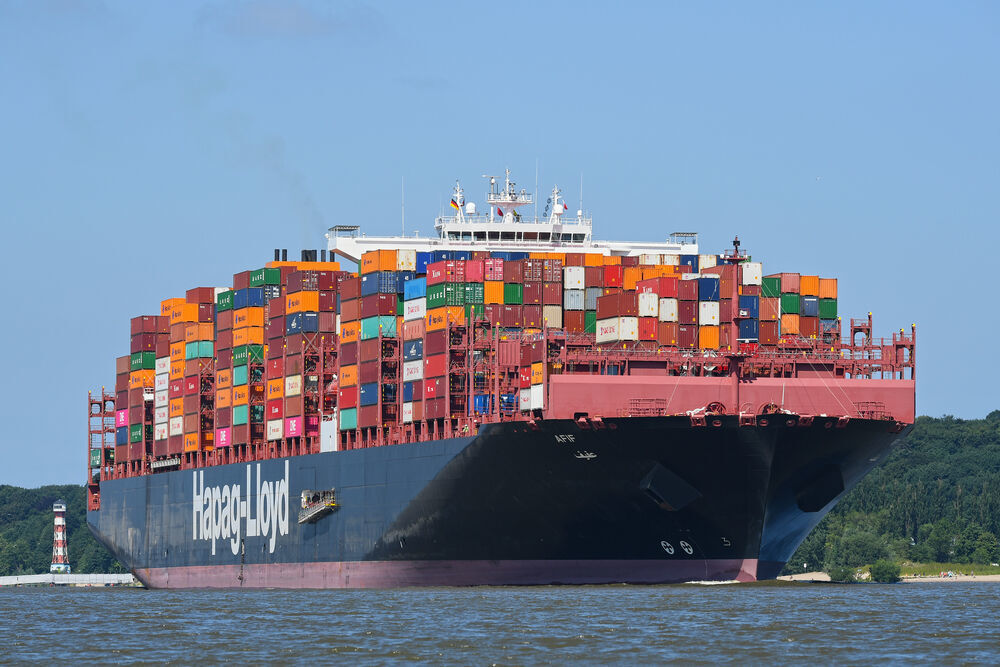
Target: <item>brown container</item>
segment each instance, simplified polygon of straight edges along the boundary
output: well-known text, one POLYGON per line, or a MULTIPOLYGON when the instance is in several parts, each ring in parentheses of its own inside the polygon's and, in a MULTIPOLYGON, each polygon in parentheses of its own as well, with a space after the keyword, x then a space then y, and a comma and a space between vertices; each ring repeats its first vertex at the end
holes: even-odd
POLYGON ((340 289, 342 308, 344 300, 350 300, 357 299, 360 295, 360 279, 356 276, 345 279, 341 282, 340 289))
POLYGON ((379 316, 396 316, 397 312, 397 294, 386 294, 378 293, 360 298, 360 314, 361 318, 365 318, 379 316))
POLYGON ((115 365, 115 369, 116 375, 126 374, 127 375, 130 371, 130 357, 131 356, 127 355, 116 358, 115 365))
POLYGON ((280 316, 284 316, 286 312, 285 305, 286 300, 285 296, 280 297, 268 300, 267 311, 267 316, 270 318, 275 318, 280 316))
POLYGON ((677 333, 678 347, 687 348, 697 348, 699 343, 698 334, 698 327, 694 325, 682 324, 678 324, 677 333))
POLYGON ((640 257, 636 255, 630 256, 623 256, 621 259, 621 265, 624 267, 638 267, 640 257))
POLYGON ((360 359, 361 363, 374 360, 380 358, 381 346, 381 342, 377 339, 368 339, 359 342, 360 359))
POLYGON ((689 301, 698 301, 698 280, 680 280, 678 282, 677 289, 678 299, 689 301))
POLYGON ((561 283, 563 279, 563 261, 560 259, 545 259, 543 262, 543 271, 542 278, 544 282, 557 282, 561 283))
POLYGON ((562 306, 563 302, 563 287, 561 282, 546 282, 544 284, 542 305, 555 305, 562 306))
MULTIPOLYGON (((337 317, 336 313, 331 311, 329 312, 324 311, 319 313, 318 322, 318 328, 320 333, 337 334, 337 317)), ((397 326, 397 331, 400 329, 397 326)))
POLYGON ((799 327, 800 335, 808 337, 815 337, 819 335, 819 330, 820 326, 818 317, 799 316, 799 327))
POLYGON ((231 407, 224 407, 222 408, 216 408, 215 413, 215 426, 218 428, 226 428, 231 426, 232 411, 231 407))
POLYGON ((564 311, 563 315, 564 319, 564 326, 567 331, 571 333, 585 333, 585 311, 564 311))
POLYGON ((678 301, 678 323, 683 324, 697 324, 699 307, 697 301, 678 301))
POLYGON ((116 375, 115 388, 116 392, 129 391, 129 373, 116 375))
POLYGON ((566 253, 564 265, 567 266, 572 266, 581 267, 585 265, 585 253, 566 253))
POLYGON ((360 320, 360 300, 356 299, 349 300, 342 300, 341 305, 341 322, 352 321, 360 320))
POLYGON ((216 369, 226 369, 231 368, 232 352, 228 349, 221 349, 216 352, 216 360, 215 365, 216 369))
POLYGON ((293 334, 285 337, 283 343, 284 351, 286 355, 297 354, 302 354, 303 349, 304 338, 302 334, 293 334))
POLYGON ((423 352, 424 356, 443 354, 447 351, 448 335, 445 330, 435 331, 427 332, 425 336, 424 350, 423 352))
POLYGON ((203 303, 198 305, 198 321, 204 323, 212 323, 214 320, 215 307, 214 303, 207 304, 203 303))
MULTIPOLYGON (((118 405, 123 406, 127 405, 129 407, 140 406, 144 406, 144 389, 140 387, 141 388, 127 389, 127 402, 122 402, 118 405)), ((137 423, 136 421, 131 423, 137 423)))
POLYGON ((210 304, 215 304, 215 292, 213 287, 196 287, 186 291, 185 300, 187 303, 210 304))
POLYGON ((724 299, 720 299, 719 320, 720 325, 723 324, 727 324, 732 322, 734 317, 733 300, 728 298, 724 299))
POLYGON ((284 399, 284 417, 294 417, 301 416, 303 412, 303 398, 300 394, 299 396, 287 397, 284 399))
POLYGON ((284 363, 284 369, 286 377, 289 376, 300 375, 303 371, 303 363, 301 355, 286 355, 284 363))
POLYGON ((759 343, 767 345, 776 345, 780 337, 780 324, 778 320, 761 320, 759 326, 759 343))
POLYGON ((169 348, 170 344, 168 334, 158 334, 155 353, 157 358, 168 357, 169 355, 169 348))
POLYGON ((425 417, 424 416, 424 402, 415 396, 415 399, 412 403, 413 422, 423 421, 425 417))
POLYGON ((526 282, 523 286, 523 305, 538 305, 542 304, 543 296, 543 283, 539 282, 526 282))
POLYGON ((616 317, 638 317, 638 297, 635 291, 614 290, 610 293, 597 298, 596 316, 598 320, 606 319, 616 317))
POLYGON ((144 403, 136 406, 130 406, 128 409, 128 417, 130 425, 139 424, 143 424, 146 420, 146 412, 144 403))
POLYGON ((232 349, 233 335, 232 330, 226 330, 224 331, 219 331, 217 335, 215 346, 215 350, 232 349))
MULTIPOLYGON (((526 328, 541 328, 542 324, 542 305, 526 305, 522 307, 522 326, 526 328)), ((536 283, 540 285, 542 283, 536 283)))
POLYGON ((523 280, 525 283, 532 282, 542 282, 544 273, 544 259, 526 259, 522 260, 523 266, 523 280))
MULTIPOLYGON (((199 395, 185 395, 183 398, 183 409, 185 415, 195 415, 200 412, 201 400, 199 395)), ((190 430, 185 432, 191 432, 190 430)))
POLYGON ((365 406, 358 408, 358 426, 362 428, 380 426, 379 409, 377 405, 373 405, 371 406, 365 406))
POLYGON ((156 333, 158 330, 158 316, 150 315, 131 317, 130 324, 130 335, 134 336, 143 333, 156 333))
POLYGON ((522 326, 522 307, 515 305, 504 305, 501 310, 500 325, 507 328, 517 328, 522 326))
POLYGON ((757 285, 744 285, 740 287, 740 294, 748 296, 761 296, 761 286, 757 285))
POLYGON ((506 283, 524 283, 523 259, 519 261, 505 261, 503 264, 503 281, 506 283))
POLYGON ((359 358, 358 347, 358 343, 342 343, 340 346, 339 361, 341 366, 348 365, 352 365, 358 363, 359 358))
POLYGON ((424 413, 423 417, 425 420, 436 419, 441 419, 447 417, 447 406, 446 399, 442 397, 440 398, 436 398, 426 399, 424 402, 424 413))
POLYGON ((233 310, 226 310, 218 313, 217 320, 216 329, 220 331, 232 329, 233 323, 233 310))
POLYGON ((379 381, 380 361, 363 361, 358 365, 359 383, 364 384, 374 383, 379 381))
POLYGON ((774 297, 761 297, 759 303, 759 320, 772 320, 776 321, 780 319, 780 298, 774 297))
POLYGON ((320 291, 318 295, 318 310, 321 312, 335 312, 337 304, 337 293, 333 290, 327 290, 325 291, 320 291))
POLYGON ((658 322, 657 335, 657 343, 662 346, 667 346, 674 347, 678 346, 678 324, 671 322, 658 322))

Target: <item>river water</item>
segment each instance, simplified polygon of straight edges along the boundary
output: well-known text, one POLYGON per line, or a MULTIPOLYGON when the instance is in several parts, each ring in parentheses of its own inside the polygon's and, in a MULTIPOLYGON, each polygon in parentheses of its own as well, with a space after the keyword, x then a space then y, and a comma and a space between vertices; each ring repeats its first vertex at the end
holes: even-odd
POLYGON ((422 662, 455 664, 622 663, 801 663, 809 661, 844 664, 901 663, 1000 663, 1000 583, 965 583, 849 585, 770 582, 753 584, 499 588, 412 589, 373 591, 153 591, 138 589, 25 588, 0 590, 0 663, 71 661, 131 663, 146 662, 276 662, 302 664, 318 662, 422 662))

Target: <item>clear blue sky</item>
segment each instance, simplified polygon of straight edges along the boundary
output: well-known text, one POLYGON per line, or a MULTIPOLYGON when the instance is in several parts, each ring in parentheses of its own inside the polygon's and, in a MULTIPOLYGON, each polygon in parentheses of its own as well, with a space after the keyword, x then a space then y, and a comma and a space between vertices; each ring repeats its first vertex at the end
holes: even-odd
POLYGON ((673 231, 698 231, 705 251, 722 250, 736 233, 767 270, 839 276, 842 315, 875 313, 879 333, 918 324, 918 412, 976 418, 1000 407, 993 339, 1000 327, 996 298, 1000 210, 999 5, 990 2, 472 3, 274 1, 145 3, 86 0, 0 1, 0 220, 4 234, 3 405, 0 482, 24 485, 84 481, 86 390, 114 384, 113 358, 128 351, 128 317, 157 312, 159 301, 197 285, 229 285, 233 272, 261 266, 276 248, 322 247, 322 233, 334 223, 359 223, 371 234, 399 230, 401 178, 406 181, 407 228, 429 232, 457 177, 471 198, 483 200, 482 172, 498 174, 508 165, 519 184, 533 190, 537 162, 543 193, 557 182, 575 206, 583 173, 585 204, 603 238, 661 239, 673 231))

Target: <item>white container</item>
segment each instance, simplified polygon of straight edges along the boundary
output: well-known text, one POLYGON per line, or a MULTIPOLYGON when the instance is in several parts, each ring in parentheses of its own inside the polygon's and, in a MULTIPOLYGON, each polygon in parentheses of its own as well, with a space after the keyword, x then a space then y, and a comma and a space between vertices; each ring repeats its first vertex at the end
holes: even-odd
POLYGON ((666 265, 678 266, 680 263, 680 256, 675 254, 662 254, 661 257, 661 264, 666 265))
POLYGON ((530 399, 530 405, 531 409, 544 409, 544 400, 545 394, 544 392, 545 386, 540 384, 531 386, 528 390, 530 399))
POLYGON ((661 254, 641 254, 639 258, 639 264, 644 265, 651 266, 660 264, 661 254))
POLYGON ((585 289, 563 289, 564 300, 563 309, 570 311, 577 311, 584 310, 585 302, 585 289))
POLYGON ((423 319, 426 315, 426 298, 421 297, 421 298, 409 300, 404 302, 404 308, 403 313, 404 321, 409 321, 423 319))
POLYGON ((424 376, 423 359, 405 362, 403 363, 403 381, 406 382, 423 379, 424 376))
POLYGON ((520 390, 519 399, 519 406, 521 411, 527 411, 531 410, 531 393, 530 388, 524 388, 520 390))
POLYGON ((154 392, 154 407, 164 407, 168 406, 169 395, 167 390, 163 390, 154 392))
POLYGON ((698 256, 698 265, 699 271, 717 266, 718 259, 716 255, 702 254, 698 256))
POLYGON ((167 357, 163 357, 155 359, 155 372, 157 375, 164 374, 169 374, 170 368, 170 360, 169 356, 167 357))
POLYGON ((402 404, 402 419, 403 423, 411 423, 413 420, 413 406, 412 402, 407 402, 402 404))
POLYGON ((172 436, 183 435, 183 417, 174 417, 169 420, 169 435, 172 436))
POLYGON ((748 262, 742 264, 742 285, 762 285, 762 263, 758 262, 748 262))
POLYGON ((596 326, 596 343, 603 343, 638 340, 638 317, 616 317, 597 321, 596 326))
POLYGON ((659 313, 659 298, 657 294, 652 292, 638 293, 638 313, 640 317, 657 317, 659 313))
POLYGON ((154 407, 154 424, 169 424, 169 410, 167 406, 161 407, 154 407))
POLYGON ((300 395, 302 387, 302 375, 293 375, 285 378, 285 388, 284 397, 290 397, 300 395))
POLYGON ((638 341, 638 317, 620 317, 620 335, 619 340, 624 341, 638 341))
POLYGON ((397 251, 397 270, 402 271, 416 271, 416 251, 412 249, 401 249, 397 251))
POLYGON ((337 415, 335 408, 334 415, 323 415, 320 420, 320 452, 337 451, 339 447, 338 434, 339 436, 337 415))
POLYGON ((169 374, 156 374, 154 382, 154 391, 161 391, 169 389, 169 374))
POLYGON ((675 298, 670 298, 666 297, 659 300, 659 321, 666 322, 678 322, 678 300, 675 298))
POLYGON ((268 420, 266 424, 266 440, 279 440, 283 438, 283 419, 276 419, 272 420, 268 420))
POLYGON ((719 325, 720 307, 719 301, 701 301, 699 304, 699 326, 719 325))
POLYGON ((561 329, 563 325, 563 319, 562 308, 557 305, 545 305, 543 308, 543 312, 542 319, 545 326, 551 328, 561 329))
POLYGON ((564 276, 563 284, 564 290, 571 289, 584 289, 585 281, 585 274, 584 267, 572 266, 568 266, 563 268, 564 276))
POLYGON ((696 280, 703 276, 699 273, 686 273, 681 275, 681 280, 696 280))
POLYGON ((154 440, 158 441, 162 441, 167 439, 169 435, 169 428, 168 424, 164 423, 154 424, 154 440))

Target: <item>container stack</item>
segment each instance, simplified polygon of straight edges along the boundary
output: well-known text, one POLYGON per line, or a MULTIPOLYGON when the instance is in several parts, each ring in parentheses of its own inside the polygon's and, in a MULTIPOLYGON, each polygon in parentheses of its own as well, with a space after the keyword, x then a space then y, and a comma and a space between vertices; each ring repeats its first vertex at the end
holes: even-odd
MULTIPOLYGON (((837 280, 811 275, 802 275, 795 273, 781 273, 768 276, 764 279, 766 296, 777 300, 778 324, 775 331, 771 331, 773 325, 768 327, 767 344, 776 344, 781 337, 799 336, 812 339, 816 339, 825 336, 839 336, 839 325, 837 307, 837 280)), ((768 317, 774 317, 774 304, 767 304, 768 317)))

